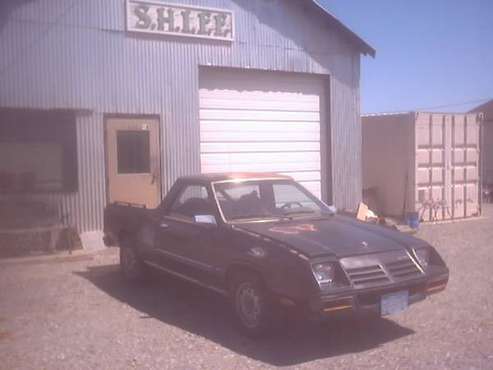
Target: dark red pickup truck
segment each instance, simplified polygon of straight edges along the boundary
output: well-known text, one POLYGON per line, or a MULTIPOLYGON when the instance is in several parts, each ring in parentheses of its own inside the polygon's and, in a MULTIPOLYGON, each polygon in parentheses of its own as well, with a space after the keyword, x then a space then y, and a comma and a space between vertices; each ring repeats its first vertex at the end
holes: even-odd
POLYGON ((214 174, 180 178, 157 209, 149 209, 123 204, 110 204, 105 211, 105 242, 109 245, 119 245, 121 265, 124 275, 129 279, 140 279, 147 268, 160 270, 230 297, 239 324, 246 333, 253 335, 264 333, 275 321, 282 308, 296 309, 323 318, 344 314, 373 313, 379 315, 395 314, 432 294, 445 289, 449 276, 448 268, 435 249, 424 241, 386 228, 364 223, 336 214, 335 209, 326 205, 289 177, 272 174, 214 174))

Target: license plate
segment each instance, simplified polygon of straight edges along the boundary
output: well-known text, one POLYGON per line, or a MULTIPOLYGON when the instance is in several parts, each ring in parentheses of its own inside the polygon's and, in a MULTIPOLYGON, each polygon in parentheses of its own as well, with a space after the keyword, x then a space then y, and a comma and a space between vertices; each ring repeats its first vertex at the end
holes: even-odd
POLYGON ((381 315, 384 316, 397 314, 407 309, 409 304, 409 291, 400 291, 398 292, 392 293, 381 296, 381 315))

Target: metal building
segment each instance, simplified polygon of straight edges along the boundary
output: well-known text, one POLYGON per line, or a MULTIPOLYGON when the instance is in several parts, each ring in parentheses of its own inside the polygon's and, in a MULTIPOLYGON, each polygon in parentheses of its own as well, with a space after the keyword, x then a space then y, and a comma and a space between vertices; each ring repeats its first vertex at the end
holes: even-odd
POLYGON ((355 208, 361 198, 360 56, 374 55, 375 51, 315 1, 301 0, 168 0, 164 2, 109 0, 25 0, 2 2, 0 14, 0 143, 0 173, 23 177, 23 181, 6 181, 1 197, 9 197, 19 186, 37 198, 58 204, 70 224, 81 232, 101 230, 103 210, 108 201, 121 200, 155 206, 178 176, 192 173, 226 171, 275 171, 291 175, 324 199, 342 208, 355 208))
POLYGON ((479 113, 483 114, 482 135, 482 180, 483 186, 490 191, 493 190, 493 100, 491 100, 479 106, 472 110, 471 113, 479 113))
POLYGON ((480 150, 480 114, 459 114, 411 112, 408 113, 367 115, 362 118, 363 146, 363 185, 365 190, 373 194, 383 215, 401 217, 410 212, 417 212, 423 221, 465 218, 480 215, 480 176, 479 172, 480 150))

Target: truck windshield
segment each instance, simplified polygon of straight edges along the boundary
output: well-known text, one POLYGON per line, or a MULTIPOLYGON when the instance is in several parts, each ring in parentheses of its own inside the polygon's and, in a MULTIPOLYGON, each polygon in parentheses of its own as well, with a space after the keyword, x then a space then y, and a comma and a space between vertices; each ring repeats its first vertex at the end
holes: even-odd
POLYGON ((313 215, 324 213, 330 213, 329 208, 322 203, 313 195, 294 181, 288 180, 259 180, 257 181, 227 182, 215 183, 213 187, 220 208, 227 221, 233 221, 255 219, 266 219, 313 215))

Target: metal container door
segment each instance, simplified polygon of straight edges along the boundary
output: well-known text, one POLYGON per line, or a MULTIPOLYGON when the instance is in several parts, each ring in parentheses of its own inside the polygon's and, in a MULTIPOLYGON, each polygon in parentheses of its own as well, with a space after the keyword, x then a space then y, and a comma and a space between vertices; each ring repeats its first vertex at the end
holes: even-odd
POLYGON ((477 115, 453 115, 452 132, 452 194, 453 214, 454 218, 465 218, 479 215, 480 210, 479 205, 479 180, 480 136, 480 124, 477 115))
POLYGON ((447 189, 447 185, 450 180, 449 170, 447 164, 447 138, 451 136, 447 132, 447 125, 442 115, 425 113, 418 113, 416 119, 416 210, 419 214, 422 220, 427 221, 441 220, 451 218, 450 199, 449 201, 450 193, 447 189))

